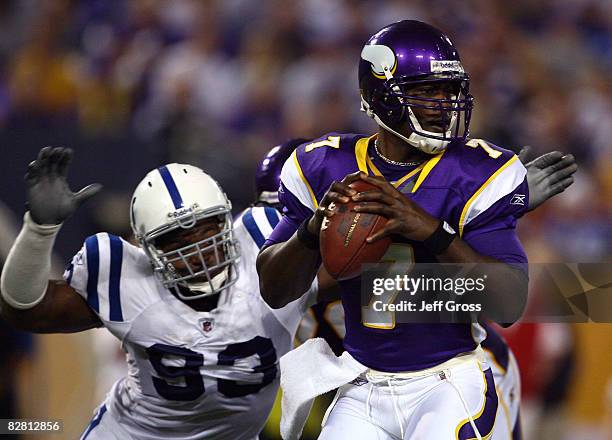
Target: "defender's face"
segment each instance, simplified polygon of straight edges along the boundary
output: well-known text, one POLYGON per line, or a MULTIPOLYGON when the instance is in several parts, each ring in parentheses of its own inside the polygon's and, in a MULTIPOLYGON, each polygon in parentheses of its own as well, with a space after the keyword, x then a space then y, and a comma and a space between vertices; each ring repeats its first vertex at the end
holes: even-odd
MULTIPOLYGON (((221 233, 223 228, 222 221, 218 218, 207 218, 199 222, 194 226, 188 229, 176 229, 159 237, 156 241, 157 248, 170 256, 169 261, 181 277, 202 271, 205 267, 209 268, 217 266, 225 261, 226 257, 223 245, 215 242, 214 237, 221 233)), ((196 282, 203 282, 209 280, 204 273, 192 280, 196 282)), ((210 271, 210 278, 214 277, 224 269, 218 267, 210 271)))

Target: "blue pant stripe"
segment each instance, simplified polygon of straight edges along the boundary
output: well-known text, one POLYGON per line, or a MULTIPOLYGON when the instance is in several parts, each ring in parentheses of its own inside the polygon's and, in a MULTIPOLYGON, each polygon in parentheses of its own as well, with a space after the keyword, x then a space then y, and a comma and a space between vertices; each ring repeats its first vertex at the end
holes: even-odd
POLYGON ((90 423, 81 438, 81 440, 85 440, 93 429, 99 424, 103 416, 107 409, 105 405, 104 405, 99 409, 98 413, 90 423))

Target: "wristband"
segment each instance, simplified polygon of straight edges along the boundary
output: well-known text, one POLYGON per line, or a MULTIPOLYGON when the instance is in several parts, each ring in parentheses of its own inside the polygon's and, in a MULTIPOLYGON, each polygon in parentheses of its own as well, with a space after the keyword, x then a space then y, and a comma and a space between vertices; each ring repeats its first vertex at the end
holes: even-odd
POLYGON ((297 231, 297 236, 300 242, 306 247, 313 250, 319 250, 320 247, 319 236, 311 233, 308 229, 308 223, 311 218, 306 218, 300 225, 297 231))
POLYGON ((438 255, 444 252, 450 245, 457 235, 455 231, 447 222, 442 220, 439 224, 437 228, 428 238, 423 241, 425 248, 434 255, 438 255))

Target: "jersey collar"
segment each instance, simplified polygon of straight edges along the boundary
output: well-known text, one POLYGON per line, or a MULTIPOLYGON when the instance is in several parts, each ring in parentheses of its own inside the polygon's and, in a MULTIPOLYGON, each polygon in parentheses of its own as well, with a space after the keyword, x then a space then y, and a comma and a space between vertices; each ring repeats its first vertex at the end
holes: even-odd
MULTIPOLYGON (((382 174, 369 157, 367 153, 370 141, 376 138, 379 135, 376 133, 368 137, 361 138, 356 142, 355 149, 356 160, 359 170, 369 175, 382 176, 382 174)), ((432 156, 430 159, 409 172, 394 182, 390 182, 393 186, 397 188, 411 178, 418 174, 417 180, 412 189, 412 193, 416 192, 423 182, 440 160, 445 151, 432 156)))

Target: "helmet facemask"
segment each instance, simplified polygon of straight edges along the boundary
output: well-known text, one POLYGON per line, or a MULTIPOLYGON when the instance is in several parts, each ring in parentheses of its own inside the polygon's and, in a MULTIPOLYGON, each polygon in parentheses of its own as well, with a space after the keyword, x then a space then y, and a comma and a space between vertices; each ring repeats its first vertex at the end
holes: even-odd
POLYGON ((164 286, 174 289, 179 297, 184 300, 193 300, 217 294, 234 284, 238 279, 237 264, 239 253, 237 243, 233 236, 231 211, 226 207, 222 206, 203 211, 194 209, 177 218, 172 222, 147 233, 140 239, 142 246, 152 262, 154 271, 160 275, 164 286), (179 229, 189 230, 198 227, 203 221, 216 217, 219 221, 219 232, 200 240, 165 251, 160 248, 159 243, 168 234, 179 229), (184 295, 177 286, 185 287, 194 294, 184 295), (193 264, 194 257, 198 264, 193 264), (207 265, 207 255, 209 260, 207 265))
POLYGON ((376 91, 370 99, 371 105, 363 105, 365 101, 362 97, 362 106, 369 107, 372 111, 368 112, 376 121, 380 125, 416 148, 429 154, 435 154, 444 150, 451 141, 467 139, 473 104, 473 98, 469 91, 469 80, 466 74, 459 75, 455 74, 442 75, 438 74, 424 77, 419 79, 402 77, 388 79, 383 86, 376 91), (415 87, 429 85, 438 87, 452 82, 456 91, 446 98, 435 98, 416 95, 411 92, 415 87), (428 130, 423 127, 424 122, 416 115, 424 110, 437 112, 439 116, 436 123, 441 130, 428 130), (411 133, 406 133, 407 128, 411 133))

